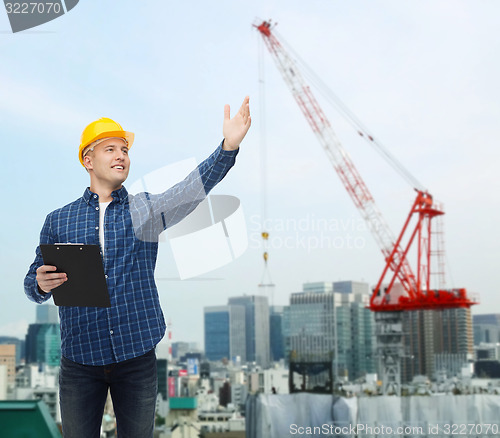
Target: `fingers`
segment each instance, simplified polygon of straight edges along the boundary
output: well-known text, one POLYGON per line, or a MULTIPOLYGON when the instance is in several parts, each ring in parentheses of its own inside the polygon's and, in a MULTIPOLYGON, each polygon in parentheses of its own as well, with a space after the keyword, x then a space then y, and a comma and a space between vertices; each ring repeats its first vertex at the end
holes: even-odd
MULTIPOLYGON (((248 117, 250 116, 249 101, 249 96, 246 96, 241 106, 238 111, 237 115, 241 115, 244 119, 246 123, 248 117)), ((224 107, 224 119, 229 120, 230 120, 230 107, 227 103, 224 107)))
POLYGON ((242 105, 232 119, 230 117, 230 110, 229 105, 225 105, 224 112, 223 135, 225 140, 223 144, 223 149, 228 150, 236 150, 245 136, 251 124, 249 104, 249 96, 246 96, 243 101, 242 105))
POLYGON ((247 103, 247 111, 245 119, 245 125, 247 126, 247 130, 249 128, 251 123, 251 119, 249 106, 247 103))
POLYGON ((239 112, 245 120, 249 117, 250 113, 249 106, 249 96, 246 96, 239 110, 239 112))
POLYGON ((41 265, 37 270, 37 274, 36 278, 38 285, 44 292, 48 292, 64 283, 68 279, 66 273, 56 273, 57 268, 55 266, 45 265, 41 265))
POLYGON ((251 124, 251 120, 249 104, 249 96, 246 96, 242 105, 242 114, 245 125, 246 130, 248 130, 251 124))
POLYGON ((68 279, 66 278, 67 279, 50 280, 42 281, 37 284, 40 288, 40 289, 47 293, 58 287, 64 283, 68 279))
POLYGON ((37 270, 37 274, 38 274, 50 271, 56 271, 57 269, 57 267, 52 265, 41 265, 37 270))

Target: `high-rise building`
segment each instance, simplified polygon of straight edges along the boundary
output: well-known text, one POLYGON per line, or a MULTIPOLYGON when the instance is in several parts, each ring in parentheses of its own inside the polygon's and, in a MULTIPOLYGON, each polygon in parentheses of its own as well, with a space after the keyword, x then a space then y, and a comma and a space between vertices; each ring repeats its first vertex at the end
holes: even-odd
POLYGON ((44 363, 51 366, 58 366, 60 361, 61 353, 60 329, 59 324, 52 324, 31 324, 29 325, 25 343, 26 347, 26 363, 44 363))
POLYGON ((16 337, 0 336, 0 344, 6 344, 15 345, 16 347, 16 365, 20 365, 21 359, 25 359, 25 341, 17 338, 16 337))
POLYGON ((375 340, 375 322, 373 313, 367 307, 369 303, 369 295, 365 294, 354 294, 359 298, 350 303, 351 331, 351 336, 352 348, 351 353, 352 361, 350 377, 355 378, 363 376, 368 373, 376 373, 375 340))
POLYGON ((411 311, 403 313, 403 333, 405 353, 402 363, 402 381, 407 382, 412 380, 415 375, 425 375, 431 379, 436 378, 436 373, 445 371, 450 376, 458 374, 463 366, 472 361, 473 357, 473 346, 472 321, 470 309, 457 308, 457 309, 411 311))
POLYGON ((341 296, 333 293, 333 284, 328 282, 303 283, 303 291, 291 294, 289 307, 284 314, 284 322, 286 326, 286 358, 288 362, 292 351, 294 356, 307 361, 323 361, 333 359, 338 360, 338 351, 336 326, 337 316, 335 310, 340 304, 341 296))
POLYGON ((210 360, 215 361, 225 358, 230 360, 239 356, 242 361, 246 361, 245 322, 245 307, 231 304, 226 306, 212 306, 204 308, 205 353, 206 357, 210 360))
POLYGON ((29 364, 38 362, 37 357, 37 336, 43 324, 30 324, 28 327, 28 331, 25 338, 25 354, 26 364, 29 364))
POLYGON ((374 344, 374 321, 373 314, 365 307, 370 297, 365 293, 359 291, 368 291, 368 285, 364 284, 362 288, 352 289, 352 282, 341 282, 345 284, 349 283, 350 290, 345 289, 341 292, 336 292, 333 283, 312 283, 304 284, 303 292, 291 294, 289 310, 285 314, 287 338, 286 342, 287 358, 290 351, 295 351, 295 356, 305 361, 325 361, 332 360, 336 376, 349 378, 351 380, 375 371, 374 344))
POLYGON ((16 345, 10 344, 4 344, 0 346, 0 365, 6 366, 7 372, 7 385, 14 385, 15 381, 16 367, 16 345))
POLYGON ((189 344, 190 343, 184 342, 173 342, 172 345, 172 358, 177 359, 178 359, 185 354, 190 351, 189 344))
POLYGON ((282 327, 283 341, 284 355, 285 363, 289 363, 290 359, 289 355, 292 350, 290 347, 290 306, 283 306, 282 327))
POLYGON ((61 348, 60 329, 58 324, 43 324, 41 329, 38 334, 37 353, 38 361, 46 364, 50 366, 59 366, 61 355, 61 348))
POLYGON ((303 292, 312 293, 322 293, 333 292, 333 283, 329 282, 310 282, 308 283, 304 283, 303 286, 303 292))
POLYGON ((332 283, 333 291, 343 293, 349 293, 357 295, 366 295, 370 293, 368 283, 363 282, 351 281, 340 281, 332 283))
POLYGON ((500 343, 500 314, 481 314, 477 315, 472 315, 473 322, 474 340, 474 345, 479 345, 482 343, 500 343))
POLYGON ((473 330, 471 309, 457 308, 455 309, 449 309, 442 311, 441 328, 442 326, 442 337, 439 341, 439 348, 438 352, 466 354, 472 358, 474 353, 473 344, 473 330))
POLYGON ((167 383, 167 375, 168 363, 167 359, 157 359, 157 372, 158 390, 158 394, 162 395, 163 400, 167 400, 168 396, 167 383))
POLYGON ((246 350, 246 362, 254 362, 263 367, 267 367, 270 363, 270 346, 269 309, 268 298, 265 296, 258 296, 254 295, 250 296, 246 296, 228 298, 228 305, 240 305, 245 307, 245 328, 246 350))
POLYGON ((283 318, 284 306, 270 306, 270 338, 271 360, 274 361, 278 361, 284 358, 284 354, 285 350, 284 347, 283 324, 283 318))
POLYGON ((28 331, 25 338, 25 356, 26 364, 35 363, 41 364, 43 363, 50 366, 56 366, 60 365, 61 349, 60 328, 58 320, 58 310, 56 306, 48 304, 36 306, 36 323, 28 325, 28 331))

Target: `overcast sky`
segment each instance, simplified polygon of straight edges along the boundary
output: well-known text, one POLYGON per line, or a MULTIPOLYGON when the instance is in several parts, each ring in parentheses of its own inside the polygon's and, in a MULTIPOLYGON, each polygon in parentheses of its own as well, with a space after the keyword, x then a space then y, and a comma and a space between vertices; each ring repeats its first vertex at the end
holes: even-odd
MULTIPOLYGON (((81 196, 89 180, 76 155, 82 128, 99 117, 112 117, 137 136, 131 152, 132 167, 127 186, 157 168, 189 158, 204 160, 222 140, 223 104, 230 103, 233 113, 246 95, 250 95, 253 124, 233 168, 213 193, 234 195, 240 198, 248 227, 249 249, 237 260, 198 279, 180 281, 169 246, 162 247, 156 276, 163 308, 173 327, 173 340, 203 342, 203 306, 226 304, 228 296, 269 293, 258 288, 263 272, 262 249, 259 245, 262 212, 261 143, 265 138, 268 159, 267 220, 271 240, 269 270, 275 289, 272 297, 275 304, 287 304, 290 293, 300 291, 304 282, 354 280, 375 284, 383 267, 383 257, 265 49, 259 48, 259 34, 251 26, 257 16, 277 22, 275 30, 390 151, 444 205, 448 284, 480 294, 481 303, 473 313, 500 313, 500 293, 498 285, 500 224, 498 127, 500 115, 498 2, 493 0, 388 0, 228 1, 152 1, 141 3, 126 0, 111 2, 81 2, 64 16, 32 30, 12 35, 6 13, 0 12, 0 73, 1 179, 3 194, 0 270, 4 282, 0 312, 0 335, 24 336, 28 324, 35 321, 35 305, 24 296, 23 279, 32 260, 45 215, 81 196), (265 101, 259 93, 259 52, 264 63, 265 101), (261 121, 265 110, 265 131, 261 121)), ((395 234, 399 232, 415 196, 413 189, 349 129, 320 96, 321 104, 395 234)))

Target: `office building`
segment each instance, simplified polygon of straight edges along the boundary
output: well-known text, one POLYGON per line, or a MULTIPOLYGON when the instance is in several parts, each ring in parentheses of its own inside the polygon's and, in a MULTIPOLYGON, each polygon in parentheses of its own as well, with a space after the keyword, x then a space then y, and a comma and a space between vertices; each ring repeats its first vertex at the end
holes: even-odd
POLYGON ((172 345, 172 358, 177 359, 178 359, 185 354, 190 351, 189 344, 190 343, 184 342, 173 342, 172 345))
POLYGON ((500 343, 482 343, 479 345, 474 347, 475 353, 475 360, 480 361, 489 360, 500 361, 500 343))
POLYGON ((167 400, 168 396, 167 377, 168 371, 168 363, 167 359, 157 359, 157 372, 158 390, 158 394, 162 396, 163 400, 167 400))
POLYGON ((255 362, 259 365, 265 368, 270 364, 270 346, 269 309, 268 298, 265 296, 258 296, 254 295, 250 296, 246 296, 228 298, 228 305, 239 305, 244 307, 245 311, 245 327, 246 359, 247 362, 255 362))
POLYGON ((350 284, 351 290, 335 291, 334 283, 308 283, 303 285, 303 292, 291 294, 289 310, 284 313, 284 323, 287 338, 286 342, 287 358, 292 350, 298 361, 333 361, 335 376, 351 380, 375 371, 374 344, 374 318, 370 310, 366 308, 369 298, 367 294, 359 293, 360 290, 367 291, 368 285, 358 289, 352 289, 352 282, 341 282, 350 284))
POLYGON ((223 359, 231 360, 238 357, 243 361, 246 361, 245 323, 245 310, 244 306, 230 304, 226 306, 212 306, 204 308, 205 355, 209 360, 216 361, 223 359))
POLYGON ((455 309, 410 311, 403 313, 403 335, 405 351, 405 355, 402 361, 402 382, 410 382, 415 375, 425 375, 431 379, 436 378, 436 372, 445 373, 450 377, 459 374, 462 368, 473 360, 473 343, 471 309, 455 309))
POLYGON ((245 403, 248 393, 248 387, 244 384, 237 383, 235 384, 231 384, 231 401, 240 411, 244 411, 245 403))
POLYGON ((8 381, 8 375, 7 366, 0 363, 0 400, 7 400, 8 394, 8 390, 9 386, 8 381))
POLYGON ((7 381, 7 385, 14 385, 15 381, 16 367, 16 346, 12 344, 4 344, 0 346, 0 365, 4 365, 6 367, 7 381))
POLYGON ((21 361, 25 358, 25 341, 17 338, 16 337, 0 336, 0 345, 6 344, 15 345, 16 347, 16 366, 20 365, 21 361))
POLYGON ((352 348, 351 353, 352 361, 350 377, 354 379, 376 371, 376 366, 375 347, 376 343, 375 336, 375 325, 374 314, 367 307, 369 303, 369 295, 365 294, 359 294, 356 292, 354 296, 359 298, 354 300, 349 304, 351 323, 351 336, 352 348))
POLYGON ((332 285, 333 291, 343 293, 349 293, 357 295, 369 295, 370 293, 369 287, 368 283, 363 282, 351 281, 339 281, 337 282, 333 282, 332 285))
POLYGON ((311 282, 309 283, 304 283, 303 286, 303 292, 308 293, 324 293, 333 292, 333 283, 329 282, 311 282))
POLYGON ((283 329, 283 318, 284 306, 270 306, 270 338, 271 360, 274 361, 278 361, 284 358, 285 351, 283 329))
POLYGON ((36 305, 36 323, 28 325, 28 331, 25 338, 25 358, 26 364, 36 363, 39 364, 45 364, 51 366, 59 366, 60 362, 61 352, 60 326, 58 320, 58 308, 50 304, 36 305))
POLYGON ((474 371, 477 377, 482 378, 500 378, 500 343, 482 343, 479 345, 474 347, 475 351, 475 356, 474 371))
POLYGON ((25 343, 26 347, 26 363, 44 363, 51 366, 58 366, 60 362, 61 352, 61 348, 60 329, 59 324, 50 323, 44 324, 31 324, 29 325, 25 343))
POLYGON ((500 343, 500 314, 480 314, 478 315, 472 315, 473 323, 474 341, 474 345, 479 345, 482 343, 500 343))
POLYGON ((284 354, 285 363, 289 363, 290 358, 289 356, 291 351, 290 344, 290 307, 289 305, 283 306, 282 325, 283 342, 284 354))

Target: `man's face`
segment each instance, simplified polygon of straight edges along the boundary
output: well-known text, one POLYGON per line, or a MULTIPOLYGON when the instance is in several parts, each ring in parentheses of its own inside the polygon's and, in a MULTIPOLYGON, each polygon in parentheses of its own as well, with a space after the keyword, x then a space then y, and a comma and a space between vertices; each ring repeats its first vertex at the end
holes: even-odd
POLYGON ((130 167, 130 159, 128 153, 128 148, 126 143, 123 139, 117 138, 110 138, 96 145, 93 152, 90 152, 83 158, 87 168, 91 173, 91 177, 100 183, 115 189, 119 188, 126 179, 128 175, 130 167))

